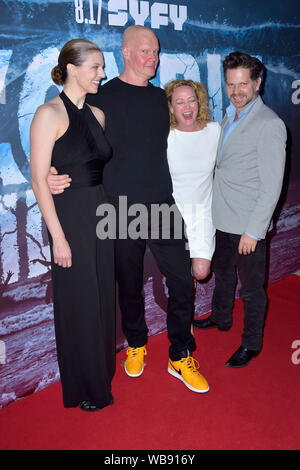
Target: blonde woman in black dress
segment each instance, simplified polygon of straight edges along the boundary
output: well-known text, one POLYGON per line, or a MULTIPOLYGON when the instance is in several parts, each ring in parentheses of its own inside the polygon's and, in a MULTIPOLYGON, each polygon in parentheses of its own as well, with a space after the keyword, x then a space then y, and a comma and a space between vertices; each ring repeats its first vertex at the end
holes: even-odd
POLYGON ((106 161, 111 157, 111 149, 103 133, 105 116, 102 111, 85 103, 86 93, 96 93, 101 79, 105 77, 102 53, 98 46, 84 39, 75 39, 65 44, 60 53, 57 66, 51 71, 54 83, 64 86, 62 93, 37 109, 31 127, 30 139, 31 179, 32 187, 48 230, 51 250, 54 299, 54 312, 57 353, 65 407, 79 407, 86 411, 96 411, 112 403, 111 382, 115 368, 115 309, 113 245, 113 240, 98 240, 96 233, 96 208, 106 200, 102 184, 102 171, 106 161), (59 173, 69 173, 73 184, 61 194, 52 196, 47 181, 50 165, 54 165, 59 173))

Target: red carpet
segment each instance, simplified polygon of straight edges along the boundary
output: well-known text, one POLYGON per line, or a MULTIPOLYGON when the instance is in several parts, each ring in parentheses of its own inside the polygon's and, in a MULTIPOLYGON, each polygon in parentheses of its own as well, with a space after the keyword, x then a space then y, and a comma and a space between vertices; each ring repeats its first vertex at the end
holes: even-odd
POLYGON ((300 406, 300 347, 298 342, 299 354, 292 346, 293 342, 300 339, 300 277, 292 275, 271 285, 268 290, 269 309, 266 323, 263 352, 244 369, 230 369, 224 366, 225 362, 239 345, 242 326, 242 302, 237 300, 234 315, 234 327, 227 333, 212 330, 205 332, 196 330, 195 335, 198 348, 194 356, 200 363, 200 369, 209 382, 211 390, 203 396, 190 391, 179 381, 167 373, 168 343, 166 333, 149 339, 147 362, 144 373, 140 378, 131 379, 126 376, 120 364, 125 356, 124 351, 118 354, 116 373, 113 383, 114 404, 97 413, 85 413, 78 409, 64 409, 62 405, 60 384, 56 384, 7 407, 0 411, 0 449, 65 449, 148 450, 255 449, 259 450, 300 449, 300 433, 299 428, 300 406))

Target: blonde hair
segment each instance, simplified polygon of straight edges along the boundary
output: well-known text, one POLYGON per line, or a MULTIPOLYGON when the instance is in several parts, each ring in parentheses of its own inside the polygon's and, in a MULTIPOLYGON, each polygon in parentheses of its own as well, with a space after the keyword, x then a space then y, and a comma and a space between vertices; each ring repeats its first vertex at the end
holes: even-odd
POLYGON ((207 123, 211 121, 210 115, 210 111, 208 103, 208 95, 207 91, 204 86, 200 83, 192 80, 173 80, 166 85, 165 89, 167 96, 169 109, 170 119, 170 128, 172 129, 176 128, 177 124, 176 118, 171 112, 170 108, 173 94, 176 88, 183 86, 187 86, 191 87, 194 91, 197 99, 198 105, 198 114, 196 120, 201 127, 205 127, 207 123))
POLYGON ((101 52, 101 49, 97 45, 92 42, 85 39, 74 39, 67 42, 62 48, 58 58, 58 64, 52 69, 51 74, 52 80, 58 85, 63 85, 67 78, 67 64, 72 64, 76 66, 80 66, 86 60, 86 56, 88 52, 93 51, 97 51, 101 52))

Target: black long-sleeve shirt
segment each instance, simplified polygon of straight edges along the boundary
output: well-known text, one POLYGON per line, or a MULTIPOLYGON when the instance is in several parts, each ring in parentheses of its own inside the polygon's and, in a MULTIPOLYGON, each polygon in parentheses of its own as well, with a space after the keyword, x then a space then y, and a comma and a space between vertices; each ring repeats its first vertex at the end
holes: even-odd
POLYGON ((145 87, 132 85, 124 82, 118 78, 114 78, 101 87, 96 95, 88 95, 87 103, 98 107, 105 113, 105 134, 113 149, 113 156, 104 168, 103 182, 106 192, 110 197, 127 196, 129 201, 133 202, 150 203, 162 202, 168 199, 172 194, 172 184, 167 161, 167 141, 169 130, 169 115, 166 96, 164 90, 151 84, 145 87))

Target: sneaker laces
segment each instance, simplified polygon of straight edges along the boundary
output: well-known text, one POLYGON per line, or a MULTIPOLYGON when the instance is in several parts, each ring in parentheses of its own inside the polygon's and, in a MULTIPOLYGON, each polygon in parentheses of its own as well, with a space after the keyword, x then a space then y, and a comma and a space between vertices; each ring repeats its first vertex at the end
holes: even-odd
POLYGON ((189 357, 181 359, 181 362, 186 365, 186 367, 190 369, 192 373, 198 373, 198 370, 200 366, 199 362, 195 359, 193 357, 189 356, 189 357))
POLYGON ((144 347, 129 347, 127 350, 127 355, 131 355, 133 357, 137 356, 140 349, 144 349, 144 355, 146 355, 146 351, 145 351, 144 347))

